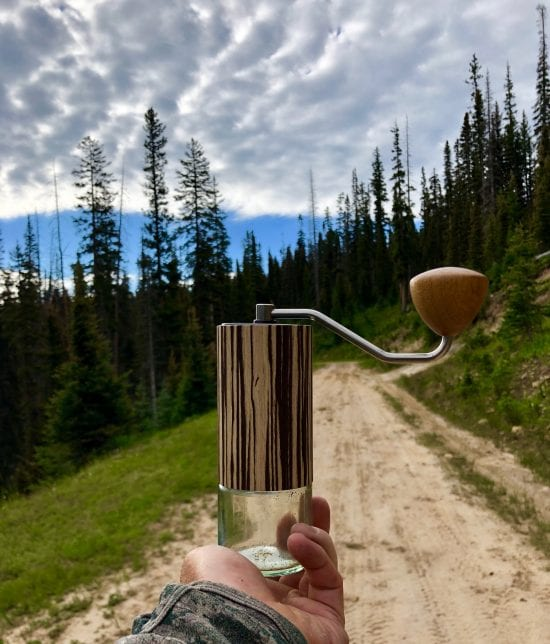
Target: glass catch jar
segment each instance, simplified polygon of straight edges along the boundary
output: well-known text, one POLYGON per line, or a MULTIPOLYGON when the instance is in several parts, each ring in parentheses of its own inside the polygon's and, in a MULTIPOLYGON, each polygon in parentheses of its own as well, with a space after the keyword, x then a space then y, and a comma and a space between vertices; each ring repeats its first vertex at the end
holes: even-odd
POLYGON ((265 576, 286 575, 302 569, 285 547, 292 525, 297 522, 311 523, 312 445, 311 326, 256 323, 222 325, 218 327, 218 415, 219 447, 218 544, 234 548, 255 564, 265 576))

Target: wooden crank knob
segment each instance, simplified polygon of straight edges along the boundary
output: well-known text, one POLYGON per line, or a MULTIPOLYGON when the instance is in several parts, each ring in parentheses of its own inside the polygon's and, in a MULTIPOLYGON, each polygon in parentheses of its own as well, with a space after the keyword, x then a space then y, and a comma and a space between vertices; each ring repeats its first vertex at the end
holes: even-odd
POLYGON ((416 309, 423 320, 434 332, 441 336, 455 336, 464 330, 472 321, 479 311, 488 291, 488 280, 486 276, 480 273, 469 269, 457 267, 443 267, 424 272, 414 277, 410 282, 410 290, 412 299, 416 309))

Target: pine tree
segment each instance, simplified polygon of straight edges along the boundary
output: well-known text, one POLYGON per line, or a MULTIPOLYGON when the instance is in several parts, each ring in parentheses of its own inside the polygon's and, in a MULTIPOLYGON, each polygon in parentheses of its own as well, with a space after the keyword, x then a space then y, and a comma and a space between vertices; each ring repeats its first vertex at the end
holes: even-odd
POLYGON ((515 185, 518 192, 518 198, 523 205, 527 205, 527 188, 524 184, 524 180, 522 168, 523 164, 521 152, 520 125, 518 121, 514 89, 511 74, 510 65, 507 64, 506 71, 505 90, 504 113, 503 117, 504 124, 502 158, 504 186, 509 185, 510 177, 514 177, 515 185))
POLYGON ((340 193, 337 198, 336 206, 337 220, 337 228, 340 238, 343 257, 348 257, 351 251, 353 242, 353 234, 352 215, 351 202, 349 196, 344 193, 340 193))
POLYGON ((355 251, 355 232, 354 219, 350 197, 344 193, 340 193, 337 198, 336 209, 337 216, 336 218, 337 230, 340 240, 337 270, 332 287, 333 291, 331 308, 333 315, 339 319, 347 318, 352 313, 354 306, 353 284, 355 277, 353 259, 355 251))
POLYGON ((341 250, 340 245, 340 238, 337 231, 333 227, 329 210, 327 207, 323 224, 324 236, 320 236, 319 245, 320 296, 320 306, 321 310, 336 317, 336 313, 332 309, 333 301, 332 296, 334 285, 335 277, 340 269, 341 262, 340 259, 341 250))
POLYGON ((53 473, 66 470, 66 458, 77 467, 105 449, 116 435, 127 431, 131 420, 131 408, 123 382, 115 373, 110 363, 107 345, 98 331, 97 318, 88 294, 82 267, 78 261, 74 267, 74 297, 71 340, 71 357, 58 374, 59 388, 49 403, 47 435, 49 440, 42 452, 43 467, 53 473))
POLYGON ((538 15, 539 39, 539 52, 537 64, 536 99, 534 110, 534 132, 537 143, 537 148, 540 145, 542 138, 548 136, 548 129, 550 125, 550 73, 548 63, 548 55, 546 31, 546 7, 540 3, 536 8, 538 15))
POLYGON ((469 163, 470 167, 468 192, 470 201, 468 229, 468 264, 475 269, 483 269, 483 239, 484 225, 483 218, 484 208, 483 189, 485 184, 486 146, 487 119, 485 113, 483 96, 480 86, 482 75, 475 53, 471 61, 469 82, 471 86, 471 122, 470 139, 468 144, 470 156, 469 163))
POLYGON ((444 147, 443 188, 443 206, 445 222, 444 249, 444 262, 450 265, 459 265, 461 249, 460 240, 460 233, 462 214, 462 204, 459 204, 457 196, 459 183, 457 175, 453 166, 452 154, 450 145, 447 140, 444 147))
POLYGON ((145 151, 144 173, 146 178, 145 193, 148 203, 146 214, 147 220, 143 228, 142 249, 140 260, 141 280, 140 284, 143 319, 146 339, 146 359, 150 400, 153 422, 156 420, 156 405, 157 390, 162 382, 170 360, 180 352, 182 320, 174 320, 173 316, 182 312, 174 310, 172 297, 169 306, 167 295, 170 279, 179 282, 180 275, 174 245, 173 218, 168 209, 168 189, 166 184, 165 171, 167 163, 165 148, 167 143, 165 132, 166 127, 160 120, 156 111, 151 106, 144 115, 145 151), (174 325, 179 329, 180 335, 176 338, 172 332, 174 325))
POLYGON ((5 397, 11 394, 14 398, 6 402, 6 408, 14 415, 4 419, 0 431, 11 445, 10 457, 13 461, 12 465, 5 463, 7 478, 16 489, 23 490, 36 480, 39 474, 36 459, 36 447, 42 438, 44 419, 44 406, 49 394, 50 376, 48 369, 48 348, 45 322, 42 311, 41 282, 36 234, 30 218, 28 216, 22 246, 18 242, 13 253, 11 274, 16 278, 5 281, 2 305, 3 350, 9 355, 3 369, 4 381, 2 388, 5 397))
POLYGON ((534 181, 533 210, 533 228, 540 247, 543 251, 550 248, 550 109, 550 74, 548 64, 548 57, 545 24, 546 18, 546 7, 538 4, 537 9, 539 16, 539 55, 537 69, 537 83, 536 88, 537 96, 534 113, 534 130, 537 142, 537 157, 534 181))
POLYGON ((16 246, 15 257, 15 269, 17 276, 18 305, 12 336, 16 342, 15 358, 18 368, 20 414, 22 432, 28 442, 26 448, 29 470, 31 470, 35 444, 40 440, 44 422, 44 406, 49 394, 51 377, 48 368, 48 350, 45 321, 42 302, 38 242, 34 228, 29 216, 25 230, 23 250, 16 246))
POLYGON ((262 263, 261 248, 254 235, 253 231, 246 231, 243 247, 243 256, 241 272, 241 286, 242 291, 241 295, 242 309, 241 313, 245 319, 253 320, 255 316, 255 305, 266 300, 266 277, 263 270, 262 263))
POLYGON ((539 145, 538 154, 537 165, 535 173, 535 178, 533 202, 533 219, 532 228, 540 250, 545 251, 550 248, 550 149, 546 149, 550 144, 550 138, 543 137, 539 145))
POLYGON ((227 277, 230 267, 230 262, 227 254, 228 240, 224 222, 224 216, 219 207, 220 199, 210 173, 209 164, 202 147, 198 141, 192 139, 187 147, 185 157, 180 160, 180 168, 177 172, 178 184, 175 195, 176 200, 180 202, 181 231, 184 238, 184 246, 188 276, 192 282, 192 295, 197 317, 207 342, 213 339, 215 324, 223 320, 216 320, 216 307, 220 306, 219 297, 219 289, 220 279, 227 277))
POLYGON ((527 211, 532 207, 532 203, 534 190, 534 177, 535 167, 534 152, 531 131, 527 116, 523 111, 519 137, 519 146, 521 173, 521 178, 522 192, 524 196, 524 205, 527 211))
POLYGON ((502 117, 500 108, 498 102, 492 102, 492 96, 489 79, 489 71, 486 74, 486 117, 487 125, 484 186, 483 195, 483 210, 485 215, 489 215, 495 211, 498 192, 508 183, 507 173, 504 167, 503 158, 503 149, 504 143, 502 129, 502 117))
POLYGON ((535 257, 536 249, 536 244, 531 234, 524 228, 519 226, 512 236, 504 261, 504 267, 505 285, 508 291, 507 296, 507 307, 503 321, 502 332, 514 335, 529 335, 541 325, 543 313, 536 301, 537 290, 535 280, 537 269, 535 257))
POLYGON ((501 261, 506 251, 510 234, 520 221, 521 215, 521 206, 518 195, 518 191, 515 182, 515 177, 511 175, 509 181, 508 188, 500 190, 497 200, 496 208, 495 212, 491 214, 486 239, 487 248, 485 253, 488 258, 497 263, 501 261))
POLYGON ((282 272, 280 263, 277 258, 273 256, 269 251, 268 254, 268 258, 267 283, 266 287, 267 293, 267 302, 277 303, 281 301, 282 281, 282 272))
POLYGON ((166 281, 167 267, 175 256, 173 248, 173 237, 170 227, 173 219, 168 210, 168 190, 165 178, 165 168, 167 164, 165 148, 167 141, 165 134, 165 126, 160 120, 155 110, 151 106, 145 114, 144 137, 145 156, 144 171, 146 180, 144 189, 148 204, 146 215, 148 220, 144 226, 143 244, 146 252, 151 254, 151 282, 158 291, 166 281))
POLYGON ((466 112, 459 138, 455 146, 456 163, 455 170, 454 195, 455 199, 451 223, 451 231, 454 237, 453 244, 456 250, 453 258, 457 264, 467 263, 472 266, 481 264, 481 257, 482 241, 481 237, 480 190, 481 184, 474 180, 473 137, 470 114, 466 112))
MULTIPOLYGON (((294 261, 294 255, 289 244, 285 249, 281 251, 281 281, 280 298, 275 302, 278 307, 295 307, 300 306, 300 295, 298 291, 294 261)), ((237 262, 237 277, 240 271, 239 265, 237 262)))
POLYGON ((154 290, 151 277, 152 272, 151 259, 145 252, 142 240, 140 257, 138 261, 139 277, 138 288, 136 296, 138 310, 139 314, 137 331, 141 371, 140 380, 143 385, 143 398, 147 400, 150 414, 154 425, 157 420, 157 395, 159 387, 158 368, 157 362, 158 354, 155 348, 154 321, 154 311, 153 296, 154 290))
POLYGON ((375 148, 372 166, 372 175, 370 184, 373 203, 374 227, 374 255, 373 286, 376 298, 379 300, 387 296, 390 288, 391 265, 388 251, 386 234, 388 221, 384 206, 384 203, 388 200, 387 191, 384 179, 384 171, 379 149, 375 148))
POLYGON ((350 276, 353 298, 360 309, 372 302, 373 296, 373 270, 374 238, 373 227, 370 212, 370 194, 364 183, 358 180, 355 169, 352 175, 352 256, 350 260, 350 276))
POLYGON ((198 319, 192 307, 189 312, 189 317, 186 330, 185 347, 186 347, 180 379, 176 391, 176 397, 174 408, 173 421, 178 422, 190 416, 204 412, 213 408, 216 400, 216 385, 214 361, 214 356, 205 350, 202 344, 202 332, 198 319))
POLYGON ((315 186, 314 181, 313 172, 310 168, 310 173, 309 177, 310 181, 310 201, 311 227, 311 234, 310 253, 312 260, 312 268, 314 284, 314 306, 318 309, 320 305, 320 293, 319 270, 319 252, 318 245, 319 241, 318 237, 317 214, 317 206, 315 186))
POLYGON ((11 341, 10 326, 11 310, 15 303, 11 274, 5 264, 3 238, 0 233, 0 282, 1 286, 0 297, 0 464, 0 491, 21 489, 24 484, 20 479, 20 473, 25 480, 25 470, 20 467, 24 459, 19 420, 19 395, 17 383, 16 363, 13 359, 13 346, 11 341))
POLYGON ((408 308, 408 283, 412 276, 415 264, 414 249, 416 234, 412 212, 409 207, 409 203, 405 171, 402 160, 402 151, 400 143, 400 134, 396 123, 392 131, 393 136, 392 165, 392 213, 390 247, 390 251, 393 263, 394 274, 398 285, 400 305, 402 312, 408 308))
POLYGON ((441 186, 439 178, 435 170, 427 180, 424 168, 421 169, 421 208, 420 213, 422 224, 418 239, 420 245, 421 263, 423 269, 433 268, 443 264, 445 251, 444 246, 444 241, 447 235, 448 225, 441 186))
POLYGON ((299 227, 296 246, 293 256, 292 264, 293 270, 293 276, 291 277, 295 282, 294 290, 296 306, 308 307, 312 305, 313 301, 313 293, 311 275, 311 267, 308 261, 306 236, 303 227, 303 219, 301 215, 299 217, 299 227))
POLYGON ((21 430, 19 412, 19 405, 20 399, 17 376, 17 366, 13 358, 13 348, 11 344, 9 330, 6 323, 6 318, 10 314, 5 302, 0 308, 0 491, 10 491, 23 490, 29 483, 27 466, 28 462, 28 446, 21 430))
POLYGON ((120 264, 120 239, 113 208, 115 194, 112 188, 113 176, 108 170, 108 164, 101 145, 98 141, 87 136, 80 143, 78 147, 81 154, 79 166, 73 172, 75 179, 74 185, 79 191, 77 198, 77 206, 81 214, 74 219, 81 232, 80 252, 82 256, 88 257, 90 261, 82 263, 83 270, 92 276, 92 290, 101 330, 112 341, 114 334, 114 324, 115 290, 117 269, 120 264))
POLYGON ((63 296, 65 296, 65 279, 64 256, 63 246, 61 234, 60 218, 58 194, 57 177, 54 164, 53 171, 53 180, 55 204, 56 240, 55 265, 56 263, 55 275, 57 287, 61 289, 63 296))
POLYGON ((225 216, 221 208, 222 200, 215 176, 212 176, 212 202, 211 206, 212 220, 212 234, 211 239, 213 255, 212 270, 212 282, 213 316, 215 323, 221 323, 226 321, 231 312, 231 304, 227 296, 230 286, 231 260, 229 256, 230 239, 225 224, 225 216))

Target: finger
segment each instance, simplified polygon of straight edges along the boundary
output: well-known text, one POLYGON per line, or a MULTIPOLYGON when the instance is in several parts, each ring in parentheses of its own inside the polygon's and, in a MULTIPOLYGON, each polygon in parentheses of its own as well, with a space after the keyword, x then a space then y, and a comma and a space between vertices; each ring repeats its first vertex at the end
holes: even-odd
MULTIPOLYGON (((312 525, 322 529, 328 533, 330 530, 331 510, 327 500, 324 497, 316 496, 312 498, 312 525)), ((294 588, 298 588, 304 575, 303 571, 295 573, 281 577, 279 581, 288 586, 294 588)), ((289 534, 293 526, 296 522, 288 525, 288 532, 285 538, 285 548, 289 534)), ((279 539, 279 529, 278 527, 277 538, 277 544, 282 543, 279 539)))
MULTIPOLYGON (((306 524, 295 524, 291 529, 291 534, 301 533, 323 548, 326 552, 328 556, 336 567, 338 566, 338 559, 336 549, 333 541, 329 534, 324 530, 314 526, 309 526, 306 524)), ((287 542, 287 548, 288 546, 288 540, 287 542)))
POLYGON ((334 609, 343 620, 343 581, 335 562, 330 553, 335 548, 328 545, 333 543, 327 534, 313 527, 299 524, 288 539, 288 547, 293 556, 303 565, 307 574, 308 586, 308 597, 313 600, 318 601, 334 609))
POLYGON ((312 498, 312 524, 328 533, 330 532, 331 514, 330 506, 325 498, 316 496, 312 498))

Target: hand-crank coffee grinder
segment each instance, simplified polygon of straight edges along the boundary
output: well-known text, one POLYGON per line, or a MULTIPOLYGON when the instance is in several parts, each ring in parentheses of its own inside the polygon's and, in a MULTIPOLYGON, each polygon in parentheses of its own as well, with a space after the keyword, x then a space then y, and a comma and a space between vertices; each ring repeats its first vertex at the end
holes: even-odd
POLYGON ((278 309, 269 304, 257 304, 256 319, 252 324, 223 324, 217 328, 219 456, 218 542, 239 551, 256 565, 266 577, 297 572, 301 567, 286 550, 286 541, 294 522, 311 522, 312 448, 312 399, 311 326, 276 323, 283 319, 313 319, 380 360, 393 363, 427 362, 447 354, 454 336, 468 326, 478 312, 487 292, 488 280, 484 275, 467 269, 447 267, 425 272, 412 279, 410 285, 413 302, 424 322, 442 338, 439 346, 431 353, 387 353, 320 312, 308 309, 278 309))

